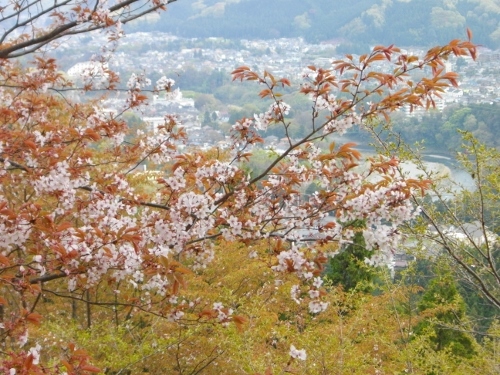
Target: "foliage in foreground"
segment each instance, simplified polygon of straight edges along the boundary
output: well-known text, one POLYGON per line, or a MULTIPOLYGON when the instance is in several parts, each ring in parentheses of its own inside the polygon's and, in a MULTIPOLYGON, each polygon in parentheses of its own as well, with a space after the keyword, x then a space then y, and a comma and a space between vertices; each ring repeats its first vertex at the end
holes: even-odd
MULTIPOLYGON (((79 347, 85 347, 95 364, 111 373, 143 373, 156 374, 173 373, 192 374, 199 373, 240 374, 273 373, 327 374, 408 373, 420 374, 439 373, 450 374, 495 373, 495 347, 498 343, 498 335, 490 331, 492 339, 480 346, 470 334, 457 332, 466 326, 466 318, 445 322, 440 314, 444 311, 453 311, 456 302, 447 300, 448 291, 429 290, 433 299, 441 298, 439 307, 422 308, 427 299, 419 287, 406 282, 392 283, 387 275, 378 275, 384 280, 381 293, 375 296, 362 292, 345 292, 339 287, 327 285, 324 297, 329 304, 328 312, 317 316, 290 298, 290 287, 296 282, 293 275, 277 274, 268 269, 273 257, 269 250, 268 241, 262 241, 251 248, 233 242, 218 244, 213 266, 186 278, 188 287, 177 301, 203 295, 208 299, 218 299, 225 305, 235 309, 245 318, 246 324, 239 329, 232 324, 226 327, 210 322, 200 322, 195 315, 186 315, 174 323, 142 312, 135 312, 125 320, 118 319, 113 309, 91 310, 96 324, 85 330, 86 314, 85 304, 78 302, 75 317, 71 316, 72 303, 58 300, 41 302, 40 309, 48 321, 34 333, 34 338, 47 338, 49 344, 41 355, 47 362, 56 361, 67 348, 66 342, 73 342, 79 347), (447 334, 467 336, 473 349, 471 353, 458 353, 452 350, 436 348, 436 336, 433 330, 419 328, 430 323, 447 334), (290 360, 290 341, 298 351, 304 350, 305 357, 290 360)), ((451 338, 447 344, 459 344, 460 339, 451 338)))

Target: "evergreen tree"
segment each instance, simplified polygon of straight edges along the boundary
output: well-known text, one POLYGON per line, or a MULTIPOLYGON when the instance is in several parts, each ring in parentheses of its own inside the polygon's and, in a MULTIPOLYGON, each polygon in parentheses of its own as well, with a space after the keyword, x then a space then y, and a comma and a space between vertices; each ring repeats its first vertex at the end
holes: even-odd
POLYGON ((472 357, 475 353, 474 348, 474 339, 467 333, 463 330, 466 307, 463 299, 458 291, 457 284, 450 272, 446 271, 431 280, 428 288, 424 293, 418 307, 421 313, 425 318, 416 327, 414 331, 417 335, 430 334, 430 342, 434 344, 433 350, 437 351, 448 350, 453 354, 457 356, 468 358, 472 357))
POLYGON ((373 288, 372 282, 375 275, 375 268, 365 263, 365 259, 371 256, 372 252, 366 249, 365 242, 362 232, 358 231, 354 236, 352 243, 348 245, 337 255, 331 259, 326 271, 326 277, 335 285, 342 285, 345 291, 348 291, 356 289, 365 292, 370 292, 373 288))

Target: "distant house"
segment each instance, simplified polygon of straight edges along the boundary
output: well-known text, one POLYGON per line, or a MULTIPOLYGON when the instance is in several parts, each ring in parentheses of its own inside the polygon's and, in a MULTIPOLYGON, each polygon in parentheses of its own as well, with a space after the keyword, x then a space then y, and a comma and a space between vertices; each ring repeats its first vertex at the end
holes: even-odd
POLYGON ((279 142, 279 138, 275 136, 271 135, 264 138, 264 145, 267 147, 272 147, 276 145, 279 142))
MULTIPOLYGON (((403 111, 407 117, 421 117, 428 112, 427 111, 427 110, 424 105, 424 107, 415 107, 411 108, 410 105, 406 105, 403 107, 403 111)), ((442 98, 434 97, 434 101, 435 107, 430 106, 430 109, 434 109, 440 112, 443 111, 446 106, 446 101, 442 98)))
POLYGON ((411 262, 415 261, 416 258, 413 255, 404 253, 395 253, 393 256, 392 263, 392 267, 393 271, 399 271, 403 270, 407 268, 411 262))
POLYGON ((480 221, 475 221, 471 223, 465 223, 458 227, 452 226, 445 231, 446 235, 463 243, 473 243, 477 246, 481 246, 485 244, 487 240, 490 245, 496 243, 499 237, 494 233, 486 229, 484 231, 480 221))
POLYGON ((500 59, 500 51, 498 50, 496 51, 483 51, 478 55, 477 60, 480 63, 489 64, 493 63, 497 63, 500 59))
POLYGON ((162 94, 162 96, 155 96, 153 99, 153 104, 159 104, 167 106, 171 106, 174 105, 180 108, 194 108, 194 99, 190 98, 184 98, 182 93, 179 88, 178 88, 170 92, 162 94))
POLYGON ((463 92, 462 90, 455 88, 451 88, 453 89, 447 89, 443 95, 444 100, 448 103, 451 102, 457 102, 462 98, 464 93, 463 92))
MULTIPOLYGON (((463 223, 460 227, 452 226, 445 228, 440 228, 440 232, 442 233, 451 240, 456 242, 465 246, 475 246, 479 247, 484 245, 487 239, 490 246, 496 244, 498 240, 498 236, 494 233, 486 229, 483 232, 483 227, 479 221, 475 221, 470 223, 463 223)), ((409 254, 398 252, 393 255, 391 267, 393 271, 400 271, 408 267, 409 264, 416 259, 414 256, 409 254)), ((428 257, 434 257, 441 253, 443 249, 440 245, 432 241, 424 241, 423 245, 428 257)), ((429 228, 429 234, 439 235, 434 229, 429 228)), ((407 244, 411 247, 416 247, 418 242, 414 241, 413 243, 407 244)))

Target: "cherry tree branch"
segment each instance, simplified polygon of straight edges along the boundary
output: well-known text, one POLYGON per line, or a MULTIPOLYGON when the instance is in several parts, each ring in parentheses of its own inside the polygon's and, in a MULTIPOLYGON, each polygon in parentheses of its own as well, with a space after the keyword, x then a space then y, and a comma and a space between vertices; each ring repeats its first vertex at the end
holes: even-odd
MULTIPOLYGON (((3 43, 8 41, 8 36, 20 28, 29 27, 35 29, 34 22, 43 16, 50 12, 66 12, 65 7, 70 7, 75 0, 67 0, 61 3, 56 3, 48 8, 42 9, 36 14, 21 22, 16 22, 11 28, 6 30, 0 38, 0 58, 7 59, 23 56, 35 52, 47 44, 63 37, 90 32, 91 31, 108 28, 110 24, 106 22, 96 22, 92 17, 95 9, 88 15, 85 21, 75 20, 71 20, 46 31, 39 36, 35 36, 23 41, 14 41, 14 43, 3 43)), ((147 1, 146 5, 143 4, 139 7, 145 7, 144 10, 134 13, 138 9, 130 10, 125 10, 133 4, 141 4, 141 0, 124 0, 107 9, 114 24, 119 21, 123 24, 130 22, 147 14, 161 9, 178 0, 147 1), (120 15, 119 11, 124 11, 120 15)), ((38 2, 33 2, 24 7, 17 9, 12 13, 0 19, 0 23, 14 17, 24 14, 38 2)), ((64 18, 70 14, 60 13, 64 18)), ((95 5, 97 7, 100 1, 97 1, 95 5)))

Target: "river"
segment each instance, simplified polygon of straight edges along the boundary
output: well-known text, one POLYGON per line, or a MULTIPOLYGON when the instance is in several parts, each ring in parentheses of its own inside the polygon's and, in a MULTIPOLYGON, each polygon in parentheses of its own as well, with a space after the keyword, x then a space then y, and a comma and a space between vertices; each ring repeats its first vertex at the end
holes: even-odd
MULTIPOLYGON (((422 152, 422 158, 427 168, 432 171, 443 177, 448 175, 448 178, 443 179, 442 187, 449 191, 450 196, 454 193, 462 189, 471 190, 475 190, 475 182, 469 173, 461 168, 456 160, 450 153, 444 153, 432 151, 422 152)), ((339 145, 351 142, 357 144, 356 148, 365 156, 375 155, 374 149, 370 144, 356 140, 344 136, 342 137, 337 137, 333 140, 339 145)), ((415 178, 423 174, 413 163, 404 162, 403 167, 404 171, 409 173, 410 177, 415 178)))
POLYGON ((432 163, 437 163, 442 165, 449 169, 449 173, 450 179, 456 185, 468 190, 475 190, 475 183, 471 175, 466 171, 460 168, 457 161, 452 157, 433 154, 431 153, 427 154, 423 153, 424 161, 432 163))

